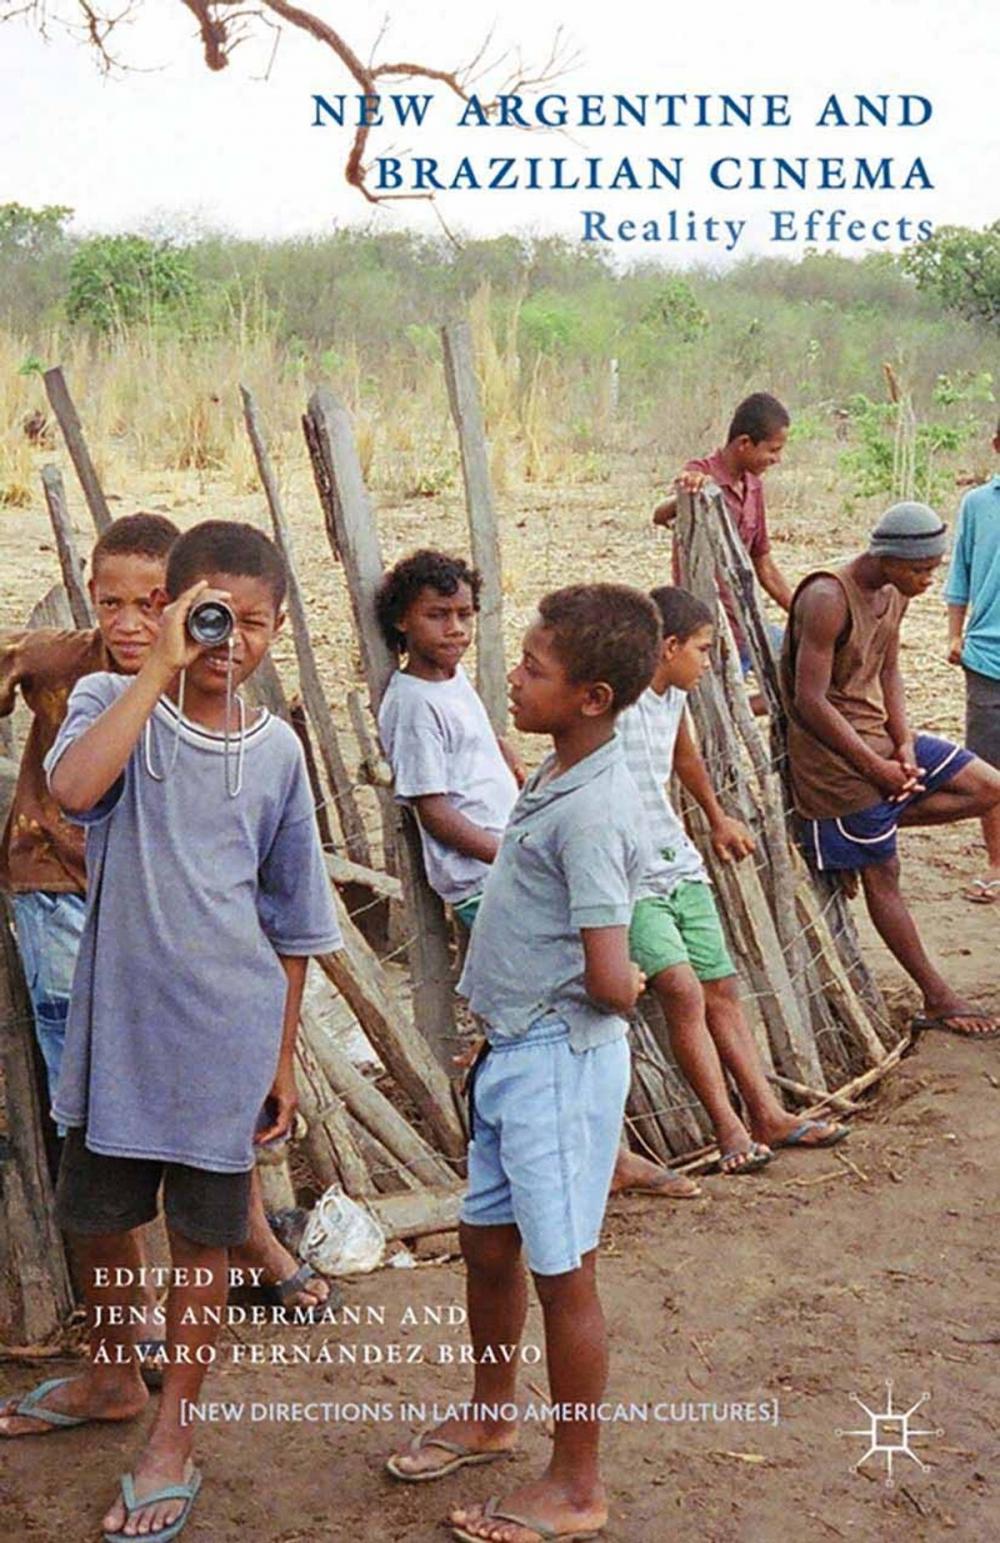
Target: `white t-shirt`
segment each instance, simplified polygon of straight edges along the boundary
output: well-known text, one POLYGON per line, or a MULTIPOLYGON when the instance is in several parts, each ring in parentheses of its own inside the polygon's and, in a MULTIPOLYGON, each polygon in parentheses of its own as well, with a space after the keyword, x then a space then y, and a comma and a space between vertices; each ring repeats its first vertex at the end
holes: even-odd
POLYGON ((683 881, 709 882, 707 872, 702 858, 670 802, 666 785, 672 771, 675 745, 686 704, 687 692, 671 686, 661 695, 650 688, 618 718, 617 731, 622 741, 626 763, 640 794, 643 833, 650 847, 650 860, 639 889, 639 898, 668 895, 683 881))
MULTIPOLYGON (((484 706, 461 665, 449 681, 428 681, 400 671, 393 674, 382 701, 378 717, 380 738, 394 775, 396 798, 405 804, 422 795, 444 794, 450 805, 473 823, 500 837, 518 795, 516 780, 503 757, 484 706)), ((444 845, 420 826, 427 880, 444 901, 455 904, 481 891, 491 866, 444 845)))

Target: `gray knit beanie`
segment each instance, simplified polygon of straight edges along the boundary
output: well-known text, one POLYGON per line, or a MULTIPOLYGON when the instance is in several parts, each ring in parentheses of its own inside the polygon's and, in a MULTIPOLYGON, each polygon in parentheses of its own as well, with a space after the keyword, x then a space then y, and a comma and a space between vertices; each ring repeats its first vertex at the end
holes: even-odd
POLYGON ((943 556, 947 548, 947 527, 928 505, 912 501, 905 501, 896 504, 886 511, 872 533, 868 550, 871 555, 915 561, 943 556))

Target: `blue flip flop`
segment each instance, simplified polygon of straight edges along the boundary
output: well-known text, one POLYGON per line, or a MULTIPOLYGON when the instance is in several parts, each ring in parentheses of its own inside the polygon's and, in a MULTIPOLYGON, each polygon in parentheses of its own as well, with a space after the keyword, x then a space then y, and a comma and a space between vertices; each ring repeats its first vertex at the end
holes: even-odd
POLYGON ((53 1409, 41 1406, 41 1400, 56 1388, 80 1379, 68 1378, 48 1379, 37 1386, 24 1396, 5 1417, 24 1417, 36 1420, 42 1424, 58 1428, 74 1428, 92 1422, 92 1416, 75 1416, 53 1409))
POLYGON ((832 1147, 848 1137, 850 1133, 848 1126, 833 1126, 828 1136, 820 1140, 807 1142, 805 1138, 810 1132, 832 1125, 829 1121, 806 1119, 784 1138, 772 1143, 774 1149, 800 1147, 807 1149, 819 1149, 832 1147))
MULTIPOLYGON (((137 1497, 133 1475, 129 1473, 122 1474, 120 1482, 121 1493, 128 1517, 148 1506, 174 1499, 183 1500, 185 1504, 181 1515, 169 1526, 139 1535, 145 1543, 167 1543, 178 1535, 190 1519, 191 1512, 202 1483, 202 1471, 194 1467, 189 1482, 166 1485, 141 1499, 137 1497)), ((120 1531, 110 1533, 103 1533, 104 1543, 121 1543, 127 1535, 120 1531)))

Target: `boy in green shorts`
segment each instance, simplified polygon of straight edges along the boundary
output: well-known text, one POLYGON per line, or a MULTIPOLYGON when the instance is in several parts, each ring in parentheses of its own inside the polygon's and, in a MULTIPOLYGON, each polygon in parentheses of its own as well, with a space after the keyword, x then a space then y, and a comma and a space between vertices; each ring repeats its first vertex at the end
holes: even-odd
POLYGON ((639 890, 630 932, 630 951, 663 1009, 674 1059, 709 1114, 721 1154, 719 1170, 728 1175, 748 1173, 769 1163, 774 1147, 827 1147, 847 1136, 847 1128, 827 1121, 801 1120, 785 1111, 767 1081, 740 1003, 737 976, 727 948, 704 862, 670 803, 666 788, 673 769, 706 814, 716 852, 723 861, 739 861, 755 849, 749 830, 725 814, 709 782, 708 772, 685 718, 686 697, 710 667, 713 626, 709 607, 682 588, 664 587, 652 591, 665 634, 651 686, 619 717, 618 728, 628 768, 639 790, 652 855, 639 890), (731 1075, 746 1109, 746 1124, 732 1107, 724 1073, 731 1075))

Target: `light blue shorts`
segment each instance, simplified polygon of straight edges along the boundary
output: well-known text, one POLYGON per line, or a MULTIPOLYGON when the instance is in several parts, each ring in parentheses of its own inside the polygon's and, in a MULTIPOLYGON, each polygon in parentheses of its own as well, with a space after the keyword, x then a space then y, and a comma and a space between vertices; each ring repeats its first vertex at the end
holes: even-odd
POLYGON ((61 1066, 72 983, 86 909, 85 900, 77 894, 39 891, 13 894, 12 901, 18 943, 33 1009, 37 1039, 46 1067, 50 1098, 54 1099, 61 1066))
POLYGON ((583 1256, 598 1244, 619 1144, 630 1075, 630 1055, 626 1037, 580 1053, 571 1049, 567 1024, 548 1013, 519 1038, 495 1042, 475 1072, 473 1130, 468 1162, 468 1190, 462 1206, 462 1220, 472 1226, 518 1226, 530 1270, 541 1275, 562 1275, 580 1267, 583 1256))

